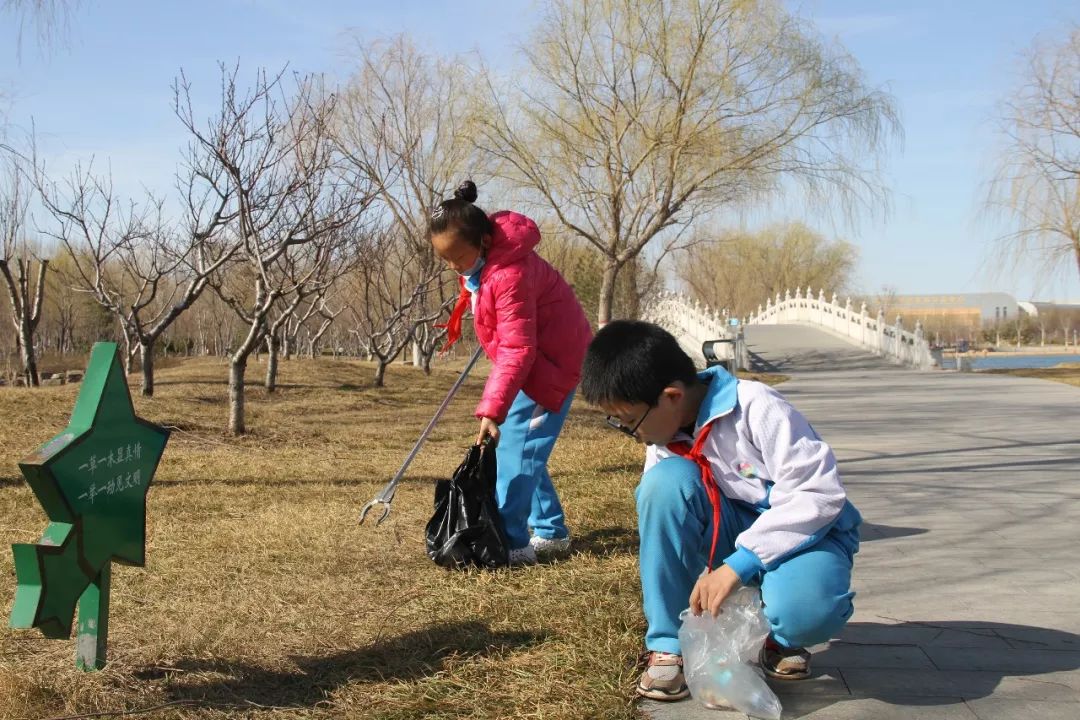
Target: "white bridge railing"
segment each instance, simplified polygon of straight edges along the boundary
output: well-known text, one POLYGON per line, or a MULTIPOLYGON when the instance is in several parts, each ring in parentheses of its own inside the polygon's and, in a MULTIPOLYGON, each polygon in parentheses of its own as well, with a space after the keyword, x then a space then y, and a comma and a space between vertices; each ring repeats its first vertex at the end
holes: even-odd
POLYGON ((813 326, 845 339, 870 351, 900 364, 926 371, 940 363, 932 354, 928 342, 924 337, 921 323, 917 322, 914 332, 904 331, 899 315, 892 325, 886 323, 883 312, 879 310, 876 316, 869 315, 864 301, 856 311, 849 297, 843 305, 838 303, 837 294, 833 294, 831 300, 827 300, 823 288, 815 299, 809 287, 804 297, 801 288, 792 295, 789 289, 782 298, 778 293, 774 302, 771 298, 764 307, 759 306, 757 313, 746 320, 746 324, 799 324, 813 326))
POLYGON ((705 367, 710 360, 717 360, 728 366, 731 370, 748 368, 748 359, 742 333, 741 326, 732 326, 726 311, 717 311, 676 293, 660 293, 654 300, 647 304, 641 318, 659 325, 672 333, 698 367, 705 367), (710 348, 715 358, 706 358, 702 346, 709 341, 722 341, 712 343, 710 348))

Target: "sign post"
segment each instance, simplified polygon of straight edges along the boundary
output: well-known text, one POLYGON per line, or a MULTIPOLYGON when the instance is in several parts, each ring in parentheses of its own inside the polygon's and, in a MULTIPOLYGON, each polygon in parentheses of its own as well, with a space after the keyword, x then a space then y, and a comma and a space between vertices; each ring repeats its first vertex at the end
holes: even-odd
POLYGON ((145 565, 146 495, 169 435, 165 429, 136 417, 116 343, 96 343, 68 427, 19 463, 20 469, 51 521, 36 544, 13 544, 17 586, 10 622, 11 628, 24 629, 35 627, 51 638, 69 638, 77 604, 76 666, 84 670, 102 669, 106 660, 111 561, 140 566, 145 565))

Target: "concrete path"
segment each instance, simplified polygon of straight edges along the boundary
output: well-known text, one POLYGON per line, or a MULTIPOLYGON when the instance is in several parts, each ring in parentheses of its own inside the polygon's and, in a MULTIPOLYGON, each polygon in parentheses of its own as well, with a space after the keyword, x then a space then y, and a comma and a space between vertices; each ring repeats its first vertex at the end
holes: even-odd
MULTIPOLYGON (((852 500, 864 515, 863 542, 855 564, 856 613, 846 629, 831 643, 814 649, 814 677, 799 684, 773 684, 784 705, 784 717, 820 720, 892 719, 977 720, 1080 720, 1080 389, 1050 382, 989 375, 896 370, 826 335, 801 327, 747 328, 752 351, 792 379, 779 388, 834 447, 852 500)), ((723 720, 745 717, 738 713, 706 710, 692 700, 672 704, 650 703, 641 705, 650 717, 723 720)))

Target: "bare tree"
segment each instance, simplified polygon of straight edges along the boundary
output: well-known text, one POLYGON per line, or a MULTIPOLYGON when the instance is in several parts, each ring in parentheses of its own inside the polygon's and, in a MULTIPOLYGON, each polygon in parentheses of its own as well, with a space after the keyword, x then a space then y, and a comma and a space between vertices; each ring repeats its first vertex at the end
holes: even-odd
POLYGON ((94 175, 91 168, 78 167, 61 186, 46 179, 44 168, 38 165, 37 186, 44 206, 56 221, 56 228, 49 231, 68 251, 78 289, 91 295, 101 306, 115 315, 124 333, 129 359, 138 351, 142 374, 142 395, 154 395, 154 355, 157 342, 170 327, 201 295, 210 279, 239 249, 239 242, 221 242, 218 237, 229 218, 230 195, 217 185, 221 178, 190 171, 184 193, 189 215, 186 226, 175 229, 164 216, 163 201, 149 196, 141 203, 123 202, 115 195, 110 178, 94 175))
POLYGON ((1011 221, 1011 230, 998 238, 1000 249, 1017 261, 1034 260, 1049 272, 1071 263, 1080 271, 1080 26, 1074 26, 1061 42, 1036 44, 1027 54, 1027 64, 1021 83, 1003 104, 1000 130, 1003 146, 996 173, 990 185, 989 205, 1000 211, 1011 221))
POLYGON ((378 388, 384 384, 386 369, 413 340, 418 327, 434 322, 444 310, 438 306, 424 314, 425 299, 439 283, 439 275, 424 276, 415 269, 422 261, 417 252, 417 244, 401 239, 392 228, 379 234, 373 250, 364 254, 356 269, 346 277, 343 301, 350 332, 369 357, 376 362, 374 382, 378 388))
POLYGON ((737 317, 745 317, 779 293, 798 288, 816 288, 842 294, 850 290, 858 255, 853 245, 842 241, 829 241, 800 222, 767 227, 755 232, 727 232, 695 244, 680 257, 677 264, 678 275, 694 299, 737 317))
POLYGON ((358 230, 355 224, 319 236, 283 256, 281 263, 287 284, 293 288, 288 304, 272 311, 267 318, 266 340, 268 356, 265 386, 268 392, 275 392, 278 363, 283 345, 287 347, 295 343, 295 332, 320 308, 323 299, 332 286, 356 264, 360 255, 356 246, 359 237, 351 236, 358 230), (299 308, 306 302, 310 305, 303 317, 298 317, 299 308), (295 328, 289 336, 290 324, 295 322, 295 328))
POLYGON ((312 307, 316 308, 317 315, 321 319, 317 330, 310 332, 307 341, 309 358, 316 359, 320 355, 319 351, 321 340, 337 319, 345 310, 344 305, 336 310, 331 309, 326 298, 316 297, 312 303, 312 307))
POLYGON ((41 315, 48 260, 35 253, 27 234, 27 222, 31 191, 22 160, 15 155, 5 153, 0 178, 0 269, 7 287, 12 320, 16 333, 16 344, 21 357, 22 374, 28 386, 39 386, 35 341, 35 334, 41 315), (37 262, 37 272, 33 271, 37 262))
POLYGON ((600 0, 584 3, 573 0, 551 0, 526 51, 530 69, 516 94, 490 81, 489 105, 478 114, 478 144, 500 163, 504 177, 551 210, 565 227, 597 250, 605 260, 598 315, 600 324, 609 321, 618 273, 648 247, 655 258, 686 244, 682 231, 697 217, 799 182, 811 198, 848 213, 885 199, 873 165, 898 120, 890 97, 865 86, 857 62, 839 47, 823 43, 806 23, 787 12, 778 0, 600 0))
POLYGON ((272 312, 301 286, 312 279, 314 272, 291 278, 287 271, 288 259, 308 244, 317 244, 320 252, 329 252, 329 245, 318 241, 333 233, 344 232, 355 225, 371 199, 361 180, 345 176, 331 133, 334 124, 335 98, 316 77, 297 76, 287 85, 284 70, 274 76, 259 70, 250 89, 238 88, 239 69, 221 67, 221 107, 205 124, 196 120, 192 107, 189 83, 182 73, 175 84, 176 113, 190 134, 200 174, 223 177, 231 192, 229 232, 242 244, 238 256, 242 270, 230 270, 230 281, 213 284, 216 292, 247 326, 246 334, 230 358, 230 432, 239 435, 246 431, 244 408, 246 370, 249 357, 265 340, 272 312))
MULTIPOLYGON (((368 179, 376 190, 378 206, 387 219, 394 237, 401 265, 391 273, 407 267, 411 276, 397 279, 410 288, 423 288, 423 292, 380 293, 382 302, 396 296, 410 304, 406 319, 412 326, 403 331, 414 343, 415 361, 427 370, 445 332, 432 326, 442 312, 451 306, 459 291, 432 250, 425 231, 432 210, 453 187, 469 176, 482 183, 485 175, 477 170, 475 152, 470 136, 470 97, 462 86, 462 74, 452 60, 434 59, 420 52, 406 36, 358 46, 358 65, 345 94, 339 137, 346 159, 357 174, 368 179)), ((390 318, 397 313, 383 313, 390 318)))

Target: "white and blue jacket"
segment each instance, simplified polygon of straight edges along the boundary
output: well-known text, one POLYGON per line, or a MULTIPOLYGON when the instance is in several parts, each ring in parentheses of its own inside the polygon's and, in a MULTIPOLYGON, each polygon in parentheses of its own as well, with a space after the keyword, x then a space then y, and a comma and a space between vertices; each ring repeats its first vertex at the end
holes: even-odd
MULTIPOLYGON (((831 529, 850 530, 858 526, 862 518, 847 498, 831 447, 820 438, 806 419, 780 394, 764 383, 738 380, 718 366, 699 374, 699 380, 709 384, 695 424, 695 436, 709 421, 715 421, 702 450, 711 463, 714 479, 724 497, 752 506, 760 515, 751 526, 736 537, 736 551, 723 560, 746 584, 760 571, 772 570, 787 557, 820 541, 831 529)), ((675 455, 665 447, 648 446, 645 471, 661 459, 675 455)), ((682 432, 672 440, 686 440, 692 444, 694 440, 682 432)))

